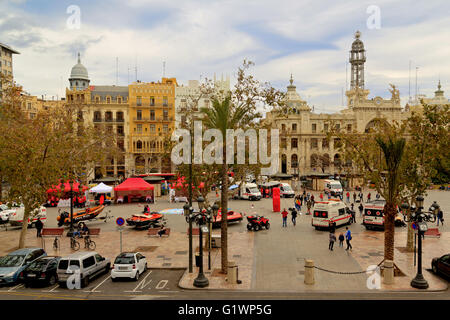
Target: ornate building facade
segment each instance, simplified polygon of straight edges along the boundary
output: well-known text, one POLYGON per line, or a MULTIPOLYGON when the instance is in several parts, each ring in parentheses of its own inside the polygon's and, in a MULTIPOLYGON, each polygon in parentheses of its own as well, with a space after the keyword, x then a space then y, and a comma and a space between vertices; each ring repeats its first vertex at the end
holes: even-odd
POLYGON ((344 160, 338 150, 339 139, 327 140, 327 133, 331 123, 341 130, 361 132, 362 133, 369 129, 374 123, 374 119, 383 118, 390 122, 403 120, 410 114, 401 107, 400 102, 399 90, 391 84, 391 97, 387 99, 380 97, 369 98, 370 91, 364 87, 364 64, 366 60, 364 45, 360 38, 362 34, 358 31, 352 44, 349 61, 351 65, 351 78, 350 89, 346 91, 347 105, 345 109, 333 114, 318 114, 313 112, 306 101, 302 99, 296 90, 292 76, 288 87, 286 96, 287 114, 281 114, 275 111, 268 112, 264 121, 270 123, 272 128, 278 128, 280 133, 280 163, 279 172, 296 176, 305 176, 321 174, 344 174, 347 169, 352 167, 350 162, 344 160))

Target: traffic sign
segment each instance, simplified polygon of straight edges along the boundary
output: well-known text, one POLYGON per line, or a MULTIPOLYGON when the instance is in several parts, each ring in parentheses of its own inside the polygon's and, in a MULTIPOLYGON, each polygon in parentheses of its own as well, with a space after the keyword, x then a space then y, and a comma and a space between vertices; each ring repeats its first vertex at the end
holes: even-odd
POLYGON ((125 221, 122 217, 118 217, 116 220, 116 224, 119 226, 123 226, 125 222, 125 221))
POLYGON ((415 231, 417 228, 417 226, 415 222, 412 223, 412 227, 415 231))

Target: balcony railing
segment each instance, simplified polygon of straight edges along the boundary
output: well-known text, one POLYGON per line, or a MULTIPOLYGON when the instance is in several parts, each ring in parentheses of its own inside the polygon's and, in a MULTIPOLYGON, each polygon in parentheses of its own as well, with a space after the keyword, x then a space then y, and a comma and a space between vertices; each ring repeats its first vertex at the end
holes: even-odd
POLYGON ((142 104, 135 103, 131 105, 133 107, 138 108, 136 107, 143 108, 153 108, 158 109, 163 108, 167 109, 168 108, 172 108, 174 104, 170 103, 156 103, 152 104, 147 102, 148 103, 140 103, 142 104))

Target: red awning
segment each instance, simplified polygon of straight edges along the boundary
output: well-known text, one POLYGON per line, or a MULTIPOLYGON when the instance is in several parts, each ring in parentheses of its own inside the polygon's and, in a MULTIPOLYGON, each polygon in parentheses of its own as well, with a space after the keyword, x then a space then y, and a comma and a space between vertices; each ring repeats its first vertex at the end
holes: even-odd
POLYGON ((144 190, 154 190, 154 186, 148 183, 141 178, 129 178, 122 183, 114 188, 115 191, 125 191, 144 190))

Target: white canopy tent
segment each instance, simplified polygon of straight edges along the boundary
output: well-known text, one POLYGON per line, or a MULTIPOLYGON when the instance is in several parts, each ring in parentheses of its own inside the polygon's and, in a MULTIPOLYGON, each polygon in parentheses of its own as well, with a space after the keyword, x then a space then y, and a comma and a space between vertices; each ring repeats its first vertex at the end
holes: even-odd
POLYGON ((113 187, 108 186, 103 183, 101 183, 96 186, 90 189, 89 192, 94 193, 111 193, 113 189, 113 187))

